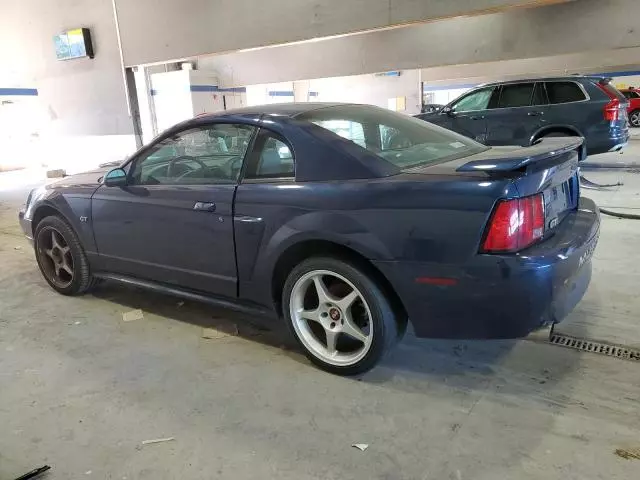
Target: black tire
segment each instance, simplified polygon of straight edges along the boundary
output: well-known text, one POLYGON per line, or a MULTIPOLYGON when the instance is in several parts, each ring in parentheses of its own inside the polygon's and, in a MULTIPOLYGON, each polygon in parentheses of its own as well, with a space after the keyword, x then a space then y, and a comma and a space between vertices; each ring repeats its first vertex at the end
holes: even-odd
POLYGON ((541 136, 540 138, 551 137, 573 137, 577 135, 572 135, 568 133, 562 132, 551 132, 541 136))
POLYGON ((396 314, 391 303, 378 284, 358 267, 344 260, 332 257, 312 257, 298 264, 290 273, 284 285, 282 301, 284 317, 291 333, 310 361, 323 370, 337 375, 348 376, 361 374, 373 368, 392 348, 401 337, 406 328, 406 317, 396 314), (369 330, 373 335, 369 349, 362 359, 352 364, 344 366, 333 365, 323 360, 306 346, 294 328, 290 310, 292 291, 299 279, 310 272, 323 270, 334 272, 351 282, 357 289, 368 306, 370 313, 370 323, 369 330))
POLYGON ((71 226, 63 218, 56 216, 49 216, 42 219, 36 226, 34 237, 34 248, 38 265, 43 276, 49 285, 60 294, 67 295, 80 295, 90 290, 98 282, 91 274, 88 259, 77 235, 71 226), (58 281, 56 275, 52 273, 53 260, 49 260, 43 245, 46 240, 46 236, 52 235, 55 231, 69 248, 68 253, 72 261, 71 266, 72 272, 68 284, 58 281))
POLYGON ((629 113, 629 122, 632 127, 636 128, 640 128, 640 108, 629 113))

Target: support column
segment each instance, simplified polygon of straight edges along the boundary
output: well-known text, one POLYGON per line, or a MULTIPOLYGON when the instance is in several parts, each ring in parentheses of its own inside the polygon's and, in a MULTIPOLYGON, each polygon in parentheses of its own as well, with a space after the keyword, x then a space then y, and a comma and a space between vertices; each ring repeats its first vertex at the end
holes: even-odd
POLYGON ((294 98, 294 102, 309 102, 309 92, 310 80, 302 80, 300 81, 294 81, 293 84, 294 98))

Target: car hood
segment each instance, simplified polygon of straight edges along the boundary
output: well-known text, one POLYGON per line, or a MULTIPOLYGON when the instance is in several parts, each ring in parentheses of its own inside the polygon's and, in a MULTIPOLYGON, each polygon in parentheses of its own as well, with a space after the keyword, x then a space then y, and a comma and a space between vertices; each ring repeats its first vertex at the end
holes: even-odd
POLYGON ((104 175, 114 167, 110 166, 76 174, 63 177, 63 178, 48 185, 48 188, 53 188, 79 186, 98 186, 101 182, 104 175))

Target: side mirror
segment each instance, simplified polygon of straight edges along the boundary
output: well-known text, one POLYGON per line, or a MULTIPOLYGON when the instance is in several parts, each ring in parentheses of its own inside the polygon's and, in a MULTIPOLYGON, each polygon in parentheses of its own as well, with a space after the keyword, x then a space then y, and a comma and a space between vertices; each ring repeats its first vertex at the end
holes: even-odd
POLYGON ((104 177, 104 185, 108 187, 119 187, 126 186, 127 182, 127 173, 121 168, 116 168, 109 171, 104 177))
POLYGON ((445 106, 439 111, 442 113, 444 113, 450 116, 454 116, 455 113, 452 107, 450 106, 445 106))

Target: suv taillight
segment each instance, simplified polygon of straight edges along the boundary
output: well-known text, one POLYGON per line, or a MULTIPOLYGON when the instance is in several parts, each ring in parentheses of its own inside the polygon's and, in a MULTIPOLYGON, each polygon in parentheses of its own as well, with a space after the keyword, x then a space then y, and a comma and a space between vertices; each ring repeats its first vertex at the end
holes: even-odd
POLYGON ((610 91, 610 87, 608 83, 604 84, 597 82, 596 84, 611 100, 605 105, 604 112, 604 119, 607 121, 618 121, 620 118, 621 103, 618 97, 614 93, 610 91))
POLYGON ((512 252, 524 249, 544 236, 544 199, 541 193, 529 197, 507 200, 500 200, 495 207, 489 222, 481 251, 485 253, 512 252))

